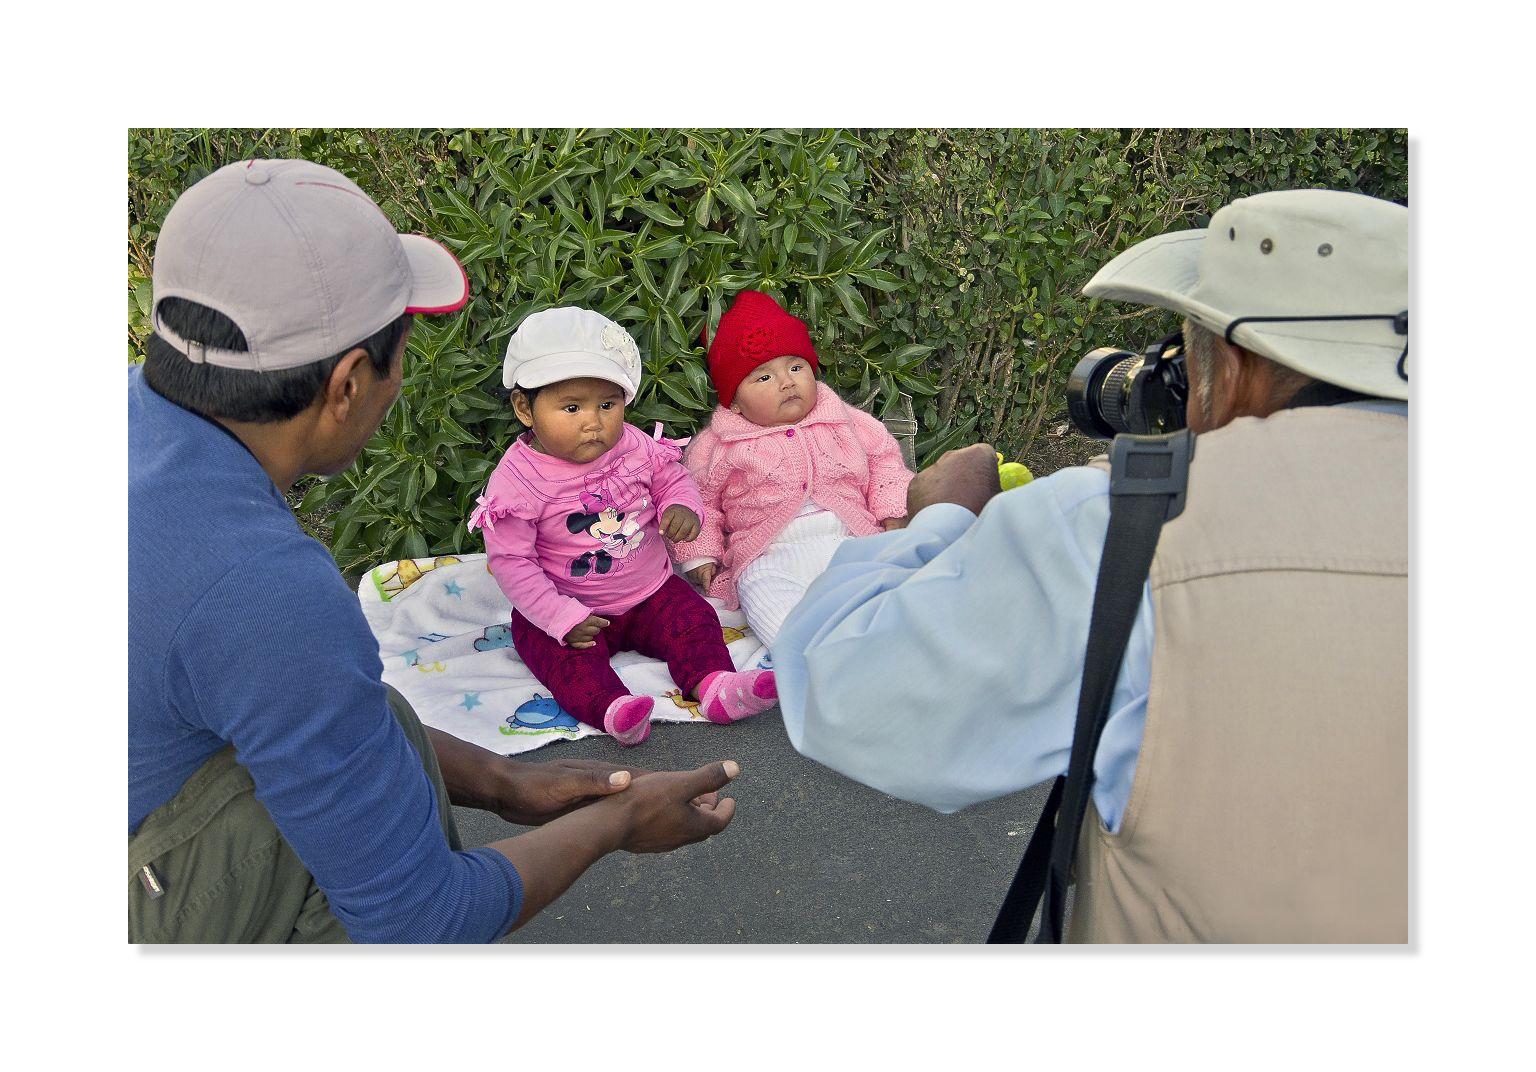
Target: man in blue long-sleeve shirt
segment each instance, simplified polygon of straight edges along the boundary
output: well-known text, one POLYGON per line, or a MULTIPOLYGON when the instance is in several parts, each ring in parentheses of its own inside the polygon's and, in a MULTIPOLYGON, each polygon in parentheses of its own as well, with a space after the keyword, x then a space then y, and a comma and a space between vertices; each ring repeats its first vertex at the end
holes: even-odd
POLYGON ((608 851, 664 852, 723 830, 734 808, 715 794, 738 770, 730 760, 687 772, 631 772, 595 762, 518 763, 421 726, 399 695, 386 695, 375 640, 326 549, 302 533, 283 496, 301 475, 337 473, 350 466, 399 393, 404 350, 413 314, 454 312, 467 301, 467 280, 452 254, 426 238, 397 234, 371 199, 341 174, 307 161, 244 161, 219 170, 183 193, 166 218, 156 250, 153 305, 156 333, 129 381, 129 935, 133 941, 488 941, 529 919, 608 851), (482 807, 537 830, 468 852, 458 849, 449 802, 482 807))

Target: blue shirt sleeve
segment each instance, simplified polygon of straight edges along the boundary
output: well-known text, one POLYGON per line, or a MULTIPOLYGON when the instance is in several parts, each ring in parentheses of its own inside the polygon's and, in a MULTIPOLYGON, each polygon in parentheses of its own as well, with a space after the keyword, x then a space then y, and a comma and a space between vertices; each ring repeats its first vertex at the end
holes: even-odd
MULTIPOLYGON (((937 504, 921 511, 905 529, 845 542, 780 630, 773 655, 786 731, 795 747, 810 758, 889 794, 949 812, 1037 784, 1065 772, 1073 734, 1092 600, 1108 517, 1108 475, 1097 469, 1076 466, 993 497, 978 517, 956 504, 937 504)), ((1116 829, 1128 795, 1144 721, 1152 638, 1150 602, 1144 594, 1096 763, 1095 801, 1111 829, 1116 829)))
POLYGON ((377 648, 355 599, 320 544, 296 537, 247 560, 211 588, 178 629, 167 669, 167 695, 234 747, 278 829, 326 893, 333 910, 356 942, 487 941, 507 932, 519 909, 522 885, 510 861, 492 849, 453 853, 442 834, 434 793, 419 758, 387 706, 377 648))

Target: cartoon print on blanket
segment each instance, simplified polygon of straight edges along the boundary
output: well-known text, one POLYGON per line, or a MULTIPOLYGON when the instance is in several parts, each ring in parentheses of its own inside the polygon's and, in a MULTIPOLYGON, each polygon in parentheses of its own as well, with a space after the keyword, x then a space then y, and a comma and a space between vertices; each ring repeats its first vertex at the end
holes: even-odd
POLYGON ((455 556, 442 556, 432 559, 404 560, 379 567, 369 574, 383 600, 387 601, 421 579, 426 573, 439 567, 459 563, 461 559, 455 556))
MULTIPOLYGON (((563 711, 518 657, 511 643, 511 606, 488 570, 484 553, 386 562, 365 575, 357 591, 363 612, 378 642, 384 681, 404 693, 424 723, 504 755, 527 751, 556 740, 573 740, 602 733, 563 711)), ((652 719, 657 722, 695 722, 712 725, 697 712, 698 704, 682 697, 663 662, 626 651, 612 659, 615 670, 630 692, 659 698, 652 719)), ((737 669, 771 666, 767 649, 747 626, 742 612, 725 610, 720 600, 709 599, 721 619, 723 637, 737 669)))
POLYGON ((551 698, 535 693, 534 698, 521 705, 513 715, 506 717, 507 726, 498 727, 498 732, 509 736, 530 732, 548 732, 578 729, 581 723, 551 698))

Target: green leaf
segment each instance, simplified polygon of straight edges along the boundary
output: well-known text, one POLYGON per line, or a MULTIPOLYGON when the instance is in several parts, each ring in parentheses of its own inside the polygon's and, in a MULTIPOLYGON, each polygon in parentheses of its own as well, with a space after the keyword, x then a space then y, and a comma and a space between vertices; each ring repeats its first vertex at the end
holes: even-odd
POLYGON ((933 352, 934 347, 927 344, 909 343, 899 347, 889 354, 882 363, 884 367, 892 369, 903 369, 919 359, 933 352))
POLYGON ((695 409, 704 407, 702 397, 696 397, 682 387, 664 379, 658 379, 656 383, 658 388, 685 410, 695 409))
POLYGON ((478 226, 483 229, 487 226, 484 220, 457 191, 452 185, 446 184, 439 188, 437 192, 442 201, 446 201, 451 210, 445 210, 440 202, 438 206, 439 211, 448 211, 450 215, 455 215, 478 226))
POLYGON ((653 273, 647 263, 647 259, 643 257, 637 257, 632 261, 635 274, 639 279, 646 292, 659 300, 660 296, 653 273))
POLYGON ((682 366, 683 372, 692 396, 702 401, 710 397, 712 386, 709 380, 708 375, 701 363, 693 361, 685 361, 682 366))
POLYGON ((673 256, 683 251, 684 247, 683 239, 676 235, 671 235, 648 242, 636 247, 633 255, 636 259, 657 260, 673 256))
POLYGON ((851 274, 853 278, 859 282, 888 293, 896 292, 902 289, 903 283, 899 277, 887 271, 880 269, 869 269, 861 271, 854 270, 851 274))
POLYGON ((653 421, 658 420, 678 426, 688 426, 692 424, 693 420, 688 413, 667 404, 658 402, 652 402, 644 408, 645 419, 631 422, 648 427, 653 421))
POLYGON ((415 507, 418 501, 421 488, 421 469, 413 466, 406 474, 400 494, 400 503, 403 509, 410 511, 415 507))
POLYGON ((930 397, 940 394, 940 390, 938 386, 905 374, 898 372, 894 374, 895 381, 908 392, 917 396, 930 397))
POLYGON ((654 221, 670 227, 682 227, 685 223, 684 219, 663 205, 653 201, 643 200, 634 203, 631 207, 654 221))
POLYGON ((716 191, 721 200, 725 202, 741 217, 752 217, 756 215, 757 207, 749 192, 740 183, 732 181, 723 183, 716 187, 716 191))
POLYGON ((402 546, 402 558, 425 558, 431 556, 430 548, 420 530, 414 526, 405 530, 402 546))
POLYGON ((862 269, 871 261, 876 245, 892 232, 889 227, 884 227, 868 235, 853 248, 847 259, 846 263, 853 269, 862 269))
POLYGON ((874 326, 868 318, 863 302, 846 278, 840 278, 833 281, 833 286, 841 304, 851 319, 862 326, 869 327, 874 326))

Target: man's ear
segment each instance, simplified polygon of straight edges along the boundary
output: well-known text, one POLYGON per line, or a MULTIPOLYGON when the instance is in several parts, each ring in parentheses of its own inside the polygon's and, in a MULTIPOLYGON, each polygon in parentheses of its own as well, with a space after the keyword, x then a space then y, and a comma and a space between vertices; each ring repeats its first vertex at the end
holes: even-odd
POLYGON ((1296 385, 1280 376, 1285 370, 1275 362, 1244 348, 1218 339, 1215 347, 1212 408, 1217 427, 1241 416, 1267 417, 1284 406, 1295 392, 1296 385))
POLYGON ((370 359, 366 350, 359 347, 349 351, 338 360, 322 392, 322 408, 338 423, 345 423, 362 392, 365 385, 362 380, 364 366, 370 359))

